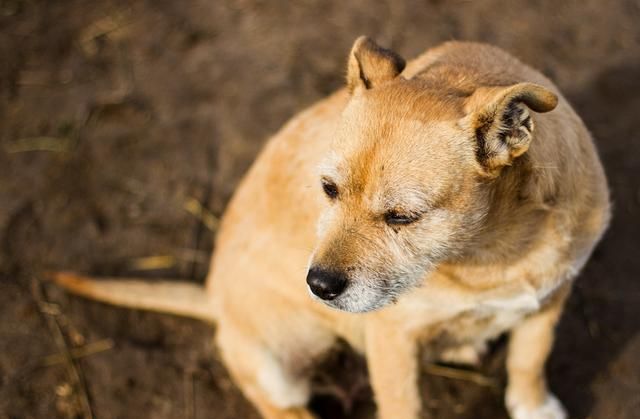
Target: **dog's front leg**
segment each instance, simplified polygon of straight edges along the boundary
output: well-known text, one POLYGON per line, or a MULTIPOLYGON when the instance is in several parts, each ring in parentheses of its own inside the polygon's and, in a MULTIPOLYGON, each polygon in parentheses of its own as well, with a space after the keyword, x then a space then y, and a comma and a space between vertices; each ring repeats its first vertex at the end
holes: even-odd
MULTIPOLYGON (((232 377, 243 393, 253 404, 264 419, 314 419, 313 415, 306 407, 310 392, 310 383, 307 376, 297 373, 295 365, 283 363, 276 354, 269 350, 260 339, 253 335, 244 333, 242 329, 228 320, 219 324, 216 339, 223 360, 232 377)), ((288 349, 285 344, 281 349, 288 349)))
POLYGON ((421 408, 421 400, 418 387, 417 341, 392 324, 377 320, 367 323, 366 334, 366 353, 371 385, 372 385, 378 409, 378 419, 415 419, 419 417, 421 408))
POLYGON ((570 288, 568 285, 565 289, 558 290, 552 301, 538 313, 533 314, 511 331, 507 360, 508 384, 506 395, 506 403, 512 419, 566 419, 566 414, 560 402, 548 390, 545 377, 544 366, 553 344, 555 327, 561 313, 570 288))

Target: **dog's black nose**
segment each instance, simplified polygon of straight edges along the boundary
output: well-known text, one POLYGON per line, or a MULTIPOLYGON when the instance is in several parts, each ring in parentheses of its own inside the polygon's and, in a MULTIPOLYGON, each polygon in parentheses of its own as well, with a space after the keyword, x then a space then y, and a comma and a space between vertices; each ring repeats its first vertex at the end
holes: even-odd
POLYGON ((339 272, 326 270, 315 267, 312 267, 309 271, 307 277, 307 283, 314 294, 324 300, 332 300, 342 293, 346 286, 347 282, 345 275, 339 272))

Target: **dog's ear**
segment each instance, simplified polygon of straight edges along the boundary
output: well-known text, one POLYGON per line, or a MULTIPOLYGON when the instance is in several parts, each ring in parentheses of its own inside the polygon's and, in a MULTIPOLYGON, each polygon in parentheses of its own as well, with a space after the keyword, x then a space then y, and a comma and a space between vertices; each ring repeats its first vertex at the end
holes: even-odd
POLYGON ((548 112, 554 109, 559 101, 556 95, 545 87, 531 83, 521 83, 505 87, 482 87, 476 90, 468 100, 466 105, 469 123, 476 141, 476 153, 478 161, 490 177, 498 174, 501 168, 511 164, 513 160, 527 151, 532 139, 534 125, 529 110, 541 113, 548 112))
POLYGON ((394 52, 383 48, 367 37, 361 36, 355 42, 353 46, 348 60, 347 77, 347 84, 349 92, 352 93, 359 88, 370 89, 393 79, 401 73, 405 66, 405 60, 394 52))

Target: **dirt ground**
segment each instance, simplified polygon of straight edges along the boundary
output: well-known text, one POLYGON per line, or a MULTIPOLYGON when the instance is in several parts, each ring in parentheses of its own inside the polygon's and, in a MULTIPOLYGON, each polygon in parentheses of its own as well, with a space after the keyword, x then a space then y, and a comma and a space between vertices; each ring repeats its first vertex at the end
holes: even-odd
MULTIPOLYGON (((296 112, 341 86, 347 50, 357 35, 366 34, 410 57, 446 39, 469 39, 495 43, 546 73, 558 83, 594 133, 609 177, 615 209, 613 224, 580 278, 559 329, 558 340, 548 368, 552 387, 575 418, 640 418, 640 258, 638 254, 640 190, 640 135, 637 127, 640 108, 640 5, 637 1, 494 1, 273 1, 143 0, 132 2, 110 0, 0 0, 0 418, 72 418, 92 415, 97 418, 258 418, 230 381, 212 346, 213 330, 199 322, 116 308, 72 297, 40 283, 42 270, 67 268, 97 274, 204 279, 213 242, 209 212, 219 216, 238 182, 268 137, 296 112)), ((426 407, 432 418, 506 419, 502 403, 504 344, 498 343, 479 373, 494 385, 442 377, 438 370, 426 370, 422 382, 426 407)), ((342 350, 322 368, 314 408, 326 418, 370 417, 373 408, 361 360, 342 350)))

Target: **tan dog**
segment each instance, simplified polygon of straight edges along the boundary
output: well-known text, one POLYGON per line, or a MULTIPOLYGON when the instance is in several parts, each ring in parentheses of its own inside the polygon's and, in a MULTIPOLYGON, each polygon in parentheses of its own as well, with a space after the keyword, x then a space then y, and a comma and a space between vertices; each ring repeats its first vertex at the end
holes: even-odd
POLYGON ((268 144, 237 190, 225 213, 205 290, 189 284, 100 281, 60 273, 56 280, 77 293, 119 304, 196 317, 218 323, 217 341, 225 362, 237 384, 265 418, 312 418, 307 408, 310 366, 341 337, 366 356, 381 419, 417 419, 422 403, 417 388, 419 347, 432 358, 474 362, 486 342, 510 330, 506 403, 513 419, 558 419, 566 416, 560 404, 547 389, 543 369, 553 341, 554 328, 574 279, 587 260, 609 221, 609 202, 605 176, 587 129, 553 84, 542 75, 495 47, 471 43, 451 42, 428 51, 405 67, 402 58, 363 37, 356 40, 349 58, 347 87, 293 118, 268 144))

